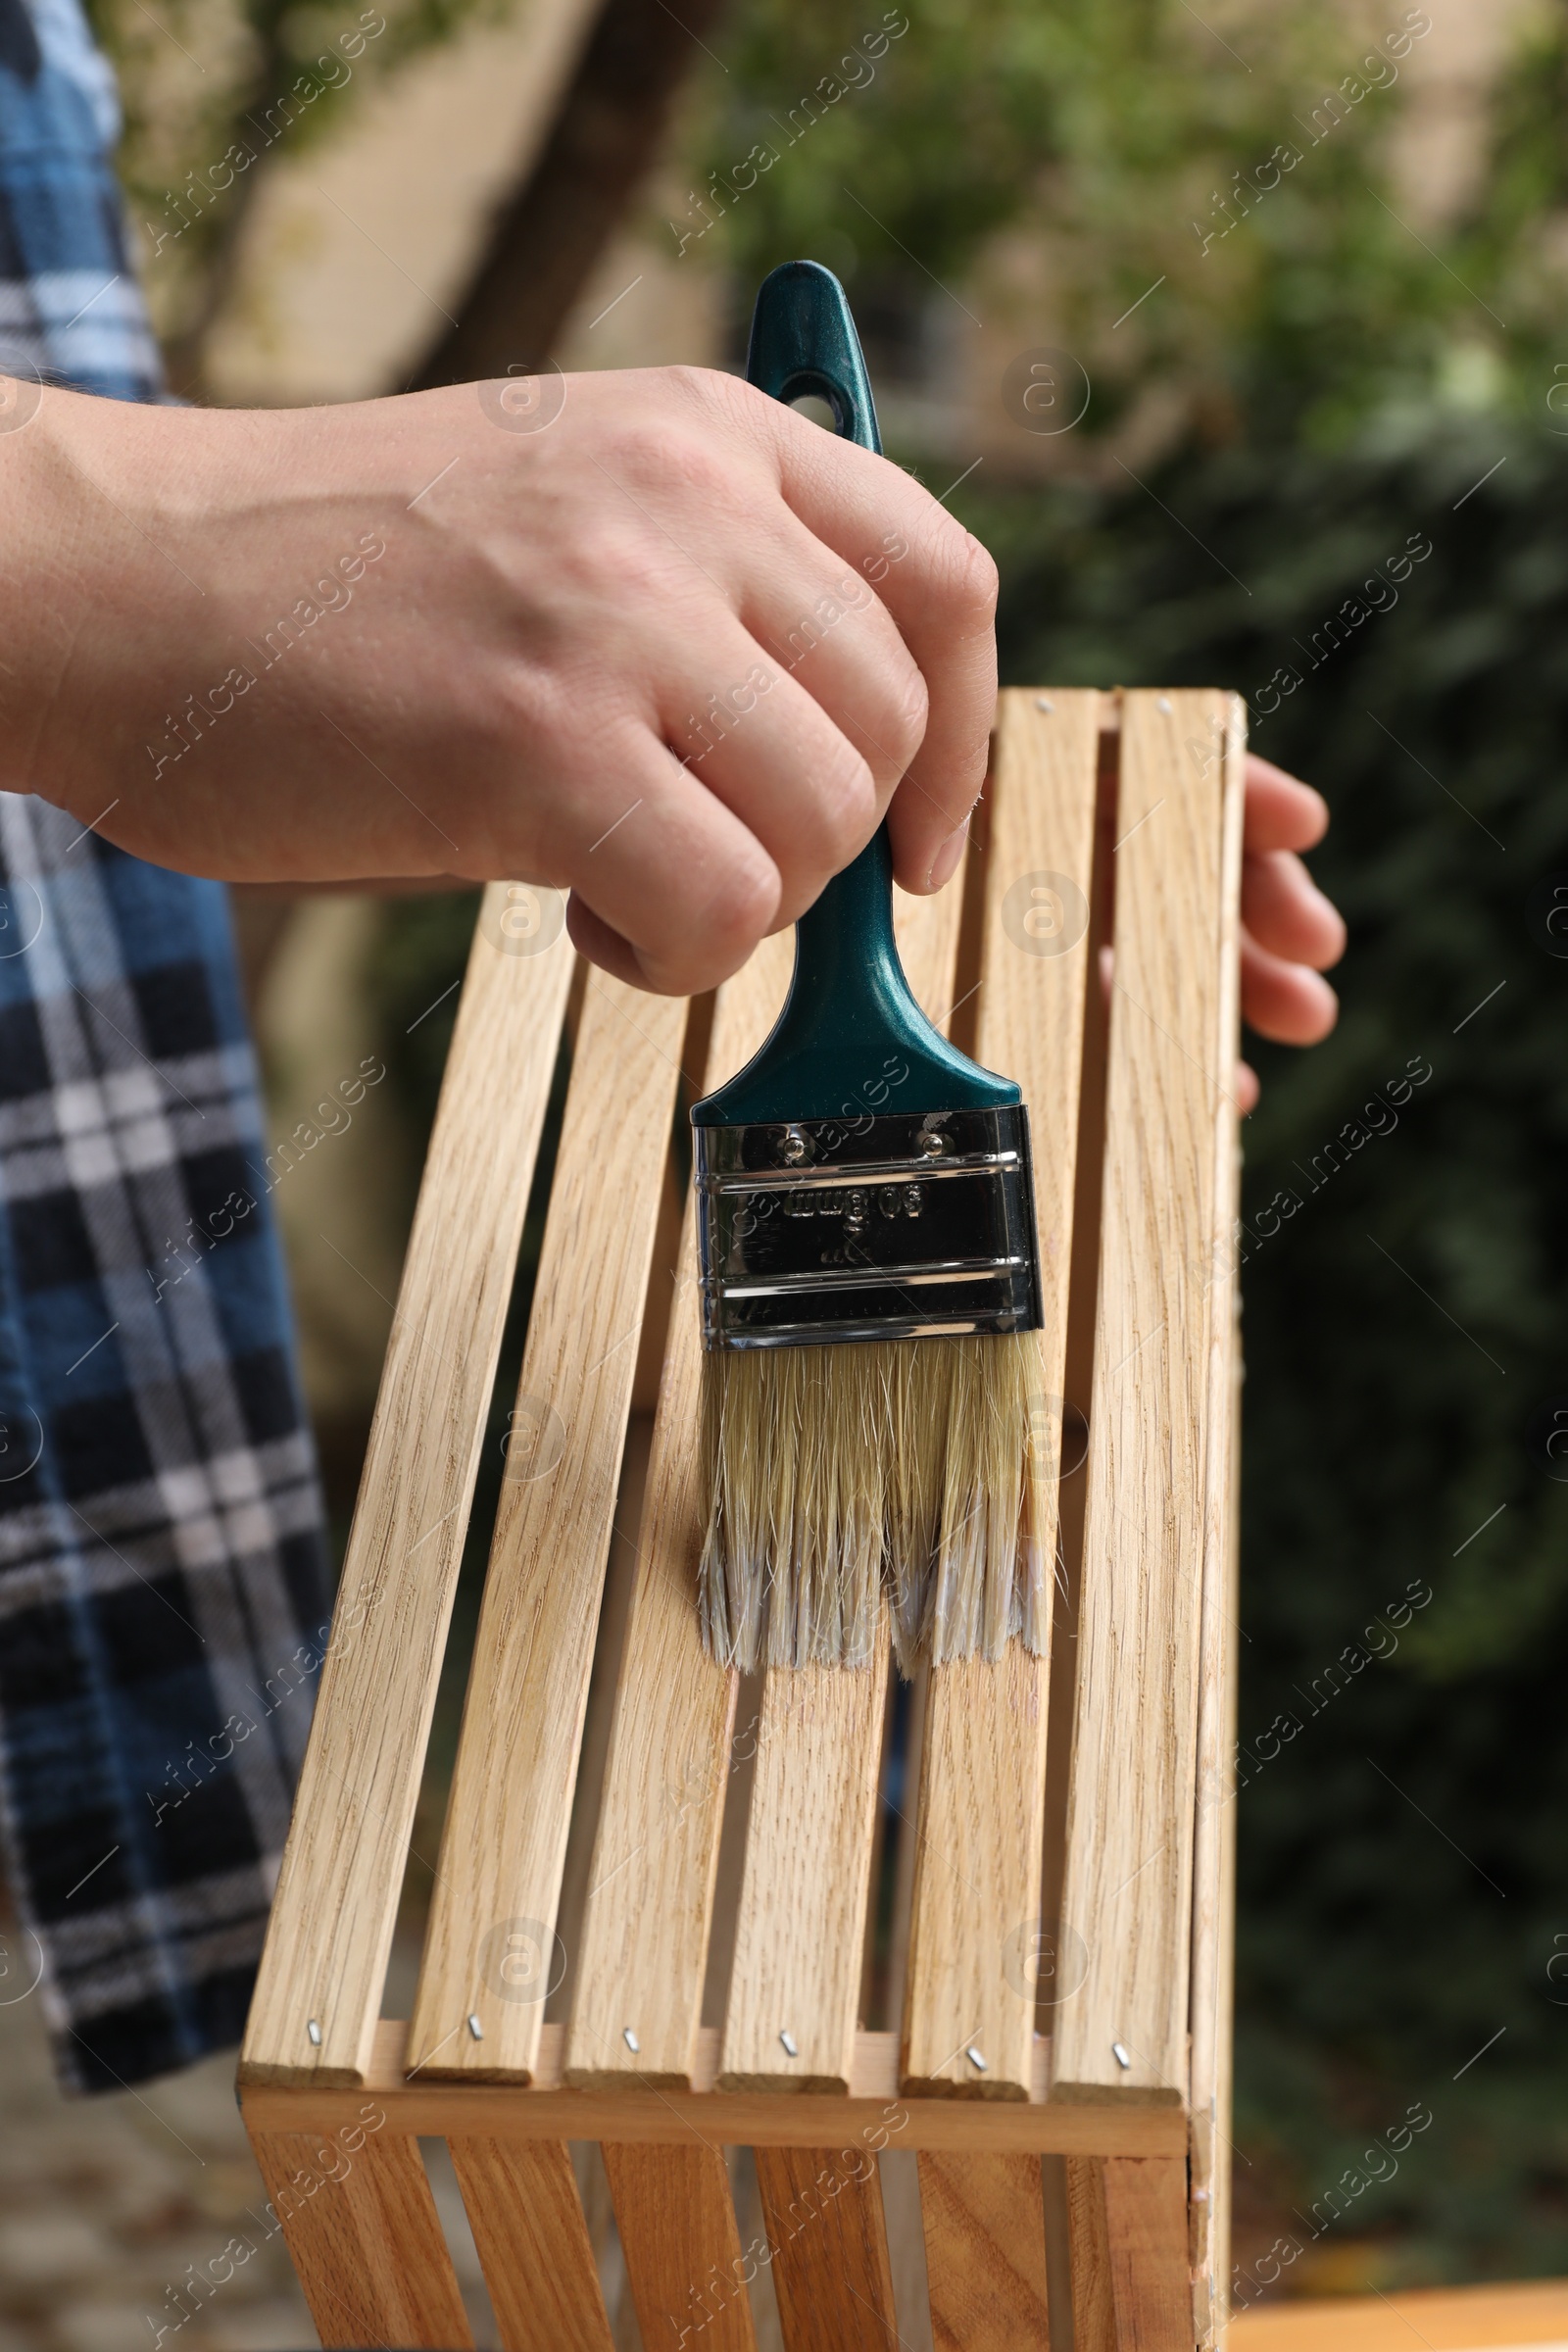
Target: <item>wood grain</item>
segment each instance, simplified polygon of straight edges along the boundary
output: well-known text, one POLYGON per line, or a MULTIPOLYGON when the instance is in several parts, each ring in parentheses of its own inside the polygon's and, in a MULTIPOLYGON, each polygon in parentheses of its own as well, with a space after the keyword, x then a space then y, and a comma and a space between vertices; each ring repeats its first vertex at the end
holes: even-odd
POLYGON ((657 2090, 632 2079, 593 2090, 570 2087, 564 2081, 565 2028, 548 2023, 542 2034, 536 2083, 528 2088, 480 2082, 433 2082, 404 2074, 405 2023, 383 2020, 364 2089, 249 2085, 241 2092, 247 2122, 257 2130, 333 2130, 353 2123, 370 2093, 394 2133, 656 2142, 679 2129, 715 2145, 820 2145, 827 2115, 836 2138, 876 2144, 879 2132, 902 2148, 940 2147, 979 2152, 1186 2154, 1188 2130, 1186 2115, 1169 2107, 1059 2105, 1048 2099, 1049 2044, 1037 2043, 1037 2066, 1029 2101, 983 2103, 939 2097, 903 2099, 898 2092, 898 2036, 891 2033, 858 2033, 849 2094, 826 2107, 815 2095, 717 2091, 720 2034, 715 2027, 698 2031, 690 2090, 657 2090))
MULTIPOLYGON (((1027 2097, 1034 2042, 1034 1940, 1040 1926, 1050 1660, 1013 1643, 999 1666, 973 1660, 932 1670, 924 1740, 905 2017, 905 2082, 909 2090, 935 2084, 988 2099, 1027 2097)), ((1095 692, 1004 693, 994 753, 976 1054, 982 1062, 1019 1080, 1030 1116, 1045 1321, 1038 1444, 1060 1444, 1077 1126, 1088 956, 1086 931, 1092 875, 1099 700, 1095 692)), ((1052 1485, 1045 1553, 1055 1557, 1056 1496, 1052 1485)))
POLYGON ((1216 1102, 1234 1090, 1234 1054, 1221 1034, 1221 777, 1231 700, 1215 692, 1124 695, 1104 1174, 1073 1760, 1066 1838, 1062 1921, 1085 1939, 1089 1975, 1057 2011, 1054 2097, 1185 2102, 1200 1587, 1206 1518, 1207 1312, 1214 1241, 1216 1102))
POLYGON ((1039 2158, 1023 2156, 922 2153, 918 2161, 934 2352, 1050 2352, 1045 2222, 1039 2158))
POLYGON ((756 2340, 727 2169, 721 2153, 695 2138, 676 2144, 628 2146, 607 2141, 603 2148, 628 2278, 646 2352, 667 2352, 695 2340, 708 2352, 756 2352, 756 2340))
POLYGON ((883 2352, 898 2336, 877 2158, 863 2143, 842 2148, 757 2149, 757 2167, 785 2352, 883 2352))
POLYGON ((1439 2352, 1467 2352, 1475 2346, 1513 2347, 1568 2341, 1568 2280, 1558 2279, 1406 2291, 1363 2297, 1295 2298, 1247 2311, 1233 2319, 1228 2341, 1234 2352, 1323 2352, 1331 2325, 1334 2352, 1406 2352, 1414 2338, 1439 2352))
POLYGON ((612 2340, 587 2226, 568 2150, 562 2140, 511 2141, 454 2135, 448 2143, 496 2319, 502 2352, 610 2352, 612 2340))
MULTIPOLYGON (((569 2012, 572 1995, 571 1955, 580 1948, 582 1919, 592 1861, 592 1844, 602 1797, 617 1678, 637 1557, 637 1541, 652 1446, 653 1409, 637 1410, 635 1378, 620 1486, 613 1516, 594 1665, 591 1675, 556 1927, 566 1955, 566 1975, 546 2007, 546 2020, 557 2022, 556 2043, 561 2039, 560 2023, 569 2012)), ((652 1304, 668 1277, 659 1259, 660 1240, 656 1232, 655 1266, 648 1296, 652 1304)), ((675 1242, 671 1240, 666 1258, 673 1262, 675 1242)))
MULTIPOLYGON (((763 1686, 720 2084, 727 2088, 785 2086, 829 2092, 847 2090, 858 2017, 889 1654, 885 1623, 869 1669, 850 1672, 821 1667, 767 1673, 763 1686), (792 2057, 780 2036, 787 2032, 798 2048, 792 2057)), ((928 1015, 944 1027, 952 1008, 963 891, 957 879, 932 899, 895 894, 896 934, 906 977, 928 1015)))
POLYGON ((1193 2340, 1188 2272, 1187 2167, 1180 2159, 1110 2157, 1102 2165, 1106 2243, 1118 2352, 1191 2352, 1193 2340))
MULTIPOLYGON (((1225 2323, 1229 2275, 1231 2033, 1234 1925, 1236 1678, 1233 1634, 1238 1609, 1240 1343, 1235 1233, 1240 1180, 1239 1121, 1229 1094, 1219 1092, 1215 1116, 1213 1238, 1208 1304, 1205 1495, 1193 1890, 1193 1968, 1190 2030, 1192 2143, 1190 2187, 1194 2330, 1199 2347, 1211 2346, 1225 2323)), ((1224 753, 1219 1028, 1221 1056, 1239 1051, 1239 939, 1245 787, 1245 710, 1234 700, 1224 753)))
POLYGON ((564 932, 541 954, 510 953, 500 946, 513 885, 491 884, 482 903, 419 1193, 313 1724, 243 2051, 241 2071, 246 2080, 359 2082, 373 2036, 483 1429, 573 958, 564 932))
POLYGON ((416 2140, 389 2133, 368 2136, 359 2114, 357 2130, 344 2128, 329 2139, 315 2132, 250 2132, 251 2145, 323 2347, 390 2346, 461 2352, 473 2342, 416 2140))
POLYGON ((686 1007, 595 972, 587 984, 514 1416, 514 1446, 529 1447, 502 1486, 412 2030, 412 2062, 431 2074, 529 2081, 553 1967, 553 1936, 652 1247, 668 1154, 686 1007), (527 1949, 533 1974, 508 1977, 505 1943, 510 1931, 527 1949))
POLYGON ((1115 2156, 1102 2159, 1067 2158, 1075 2352, 1191 2352, 1193 2341, 1188 2248, 1186 2165, 1179 2159, 1115 2156))
POLYGON ((847 2092, 854 2061, 889 1654, 885 1620, 874 1665, 858 1670, 817 1666, 767 1673, 757 1730, 756 1769, 719 2084, 724 2089, 791 2088, 819 2092, 847 2092))
MULTIPOLYGON (((701 1644, 696 1608, 696 1574, 704 1521, 699 1428, 701 1349, 694 1210, 689 1193, 649 1476, 639 1563, 629 1615, 580 1949, 566 2064, 572 2082, 641 2081, 669 2087, 689 2081, 700 2013, 736 1679, 713 1663, 701 1644)), ((719 1083, 755 1052, 784 1000, 793 943, 782 934, 767 943, 717 996, 708 1084, 719 1083)))

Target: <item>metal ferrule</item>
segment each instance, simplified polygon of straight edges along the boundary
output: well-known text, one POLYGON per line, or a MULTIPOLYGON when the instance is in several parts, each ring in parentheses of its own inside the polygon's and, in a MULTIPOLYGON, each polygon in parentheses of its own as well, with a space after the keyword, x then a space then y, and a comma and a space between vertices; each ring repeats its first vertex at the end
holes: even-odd
POLYGON ((1040 1326, 1041 1314, 1027 1111, 1018 1107, 695 1128, 705 1346, 735 1348, 1022 1331, 1040 1326))

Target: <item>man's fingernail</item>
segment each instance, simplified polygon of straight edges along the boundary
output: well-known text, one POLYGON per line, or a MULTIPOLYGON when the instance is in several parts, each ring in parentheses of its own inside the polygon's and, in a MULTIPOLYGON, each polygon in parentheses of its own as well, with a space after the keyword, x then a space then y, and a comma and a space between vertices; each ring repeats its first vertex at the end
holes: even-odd
POLYGON ((928 887, 933 891, 939 890, 950 880, 956 869, 964 850, 969 830, 968 817, 954 831, 941 846, 934 858, 928 876, 928 887))

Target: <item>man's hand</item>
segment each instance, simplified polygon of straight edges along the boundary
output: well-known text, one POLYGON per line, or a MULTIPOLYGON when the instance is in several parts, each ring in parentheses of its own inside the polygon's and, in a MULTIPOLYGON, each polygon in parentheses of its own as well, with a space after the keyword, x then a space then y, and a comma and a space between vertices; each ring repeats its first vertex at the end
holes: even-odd
MULTIPOLYGON (((1303 1046, 1319 1042, 1333 1028, 1338 1012, 1338 997, 1320 973, 1338 961, 1346 945, 1346 926, 1336 907, 1316 887, 1298 854, 1320 842, 1330 820, 1326 805, 1318 793, 1255 755, 1249 757, 1246 769, 1241 964, 1242 1007, 1246 1022, 1267 1040, 1303 1046)), ((1244 1115, 1256 1104, 1259 1084, 1249 1064, 1239 1067, 1238 1102, 1244 1115)))
POLYGON ((44 794, 128 850, 165 864, 231 879, 314 883, 382 877, 524 878, 571 890, 571 936, 592 958, 651 989, 697 992, 735 971, 760 937, 798 915, 889 812, 899 881, 920 892, 948 879, 983 774, 995 695, 994 564, 979 544, 905 473, 726 375, 673 368, 507 382, 307 411, 227 414, 115 404, 24 385, 0 438, 0 505, 9 534, 1 572, 0 785, 44 794))

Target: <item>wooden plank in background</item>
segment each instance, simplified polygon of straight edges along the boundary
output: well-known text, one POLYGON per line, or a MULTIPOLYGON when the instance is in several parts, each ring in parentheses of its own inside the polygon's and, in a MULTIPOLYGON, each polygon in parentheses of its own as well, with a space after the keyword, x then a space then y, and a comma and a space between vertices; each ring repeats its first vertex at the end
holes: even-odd
POLYGON ((1214 691, 1124 695, 1105 1163, 1074 1743, 1063 1891, 1063 1923, 1085 1938, 1089 1975, 1058 2010, 1054 2097, 1185 2102, 1200 1580, 1205 1529, 1205 1417, 1208 1410, 1207 1300, 1214 1232, 1216 1101, 1234 1088, 1232 1048, 1221 1040, 1221 773, 1230 714, 1231 699, 1214 691))
MULTIPOLYGON (((858 2023, 889 1653, 885 1624, 871 1668, 849 1672, 819 1667, 766 1674, 760 1713, 755 1773, 720 2082, 727 2087, 787 2087, 838 2092, 848 2088, 858 2023), (787 2031, 797 2047, 792 2057, 780 2036, 787 2031)), ((963 888, 957 878, 934 898, 894 897, 897 939, 911 989, 932 1019, 945 1028, 953 1004, 963 888)))
POLYGON ((453 2135, 449 2147, 496 2319, 502 2352, 611 2352, 612 2338, 590 2237, 567 2146, 561 2140, 518 2141, 453 2135))
POLYGON ((517 1394, 512 1440, 534 1447, 502 1486, 411 2034, 411 2063, 428 2074, 528 2082, 534 2065, 549 1981, 562 1874, 652 1248, 668 1152, 686 1007, 595 972, 588 978, 517 1394), (509 1932, 531 1956, 532 1976, 507 1978, 505 1944, 509 1932))
MULTIPOLYGON (((998 1667, 976 1660, 932 1669, 923 1753, 906 2007, 904 2079, 908 2089, 936 2083, 982 2096, 1025 2098, 1032 2082, 1035 2011, 1031 1942, 1040 1925, 1049 1662, 1014 1642, 998 1667), (978 2048, 984 2073, 966 2054, 978 2048)), ((1092 871, 1099 699, 1095 692, 1004 693, 993 762, 976 1056, 1019 1081, 1030 1114, 1043 1297, 1042 1435, 1060 1431, 1092 871)), ((1056 1503, 1053 1485, 1045 1552, 1054 1558, 1056 1503)))
POLYGON ((786 2352, 883 2352, 899 2340, 877 2157, 861 2142, 852 2149, 756 2149, 756 2162, 772 2261, 771 2271, 786 2352))
POLYGON ((1277 2302, 1236 2316, 1227 2340, 1234 2352, 1407 2352, 1412 2343, 1423 2343, 1437 2352, 1469 2352, 1472 2347, 1561 2343, 1568 2340, 1568 2279, 1558 2279, 1404 2291, 1373 2297, 1329 2296, 1277 2302))
POLYGON ((242 2080, 357 2083, 369 2060, 483 1428, 574 956, 564 931, 540 954, 508 952, 509 925, 519 911, 560 908, 554 894, 492 883, 482 902, 416 1207, 318 1699, 242 2056, 242 2080))
POLYGON ((473 2342, 416 2139, 382 2132, 367 2137, 363 2117, 356 2129, 326 2137, 316 2132, 250 2132, 251 2144, 322 2345, 329 2348, 378 2345, 462 2352, 473 2342))
MULTIPOLYGON (((683 2085, 690 2078, 698 2031, 735 1690, 734 1674, 715 1665, 701 1645, 695 1581, 705 1516, 700 1472, 701 1346, 694 1211, 689 1194, 681 1240, 682 1280, 674 1299, 654 1442, 639 1563, 629 1615, 583 1927, 566 2058, 568 2081, 683 2085)), ((710 1055, 711 1085, 738 1068, 760 1044, 784 997, 791 961, 792 938, 784 933, 762 945, 742 972, 719 992, 710 1055)))
POLYGON ((695 2137, 677 2144, 629 2146, 607 2141, 603 2148, 627 2273, 645 2347, 654 2352, 695 2340, 708 2352, 758 2352, 726 2165, 720 2152, 695 2137))
POLYGON ((1039 2158, 1013 2155, 922 2153, 918 2160, 934 2352, 1050 2352, 1045 2222, 1039 2158))

